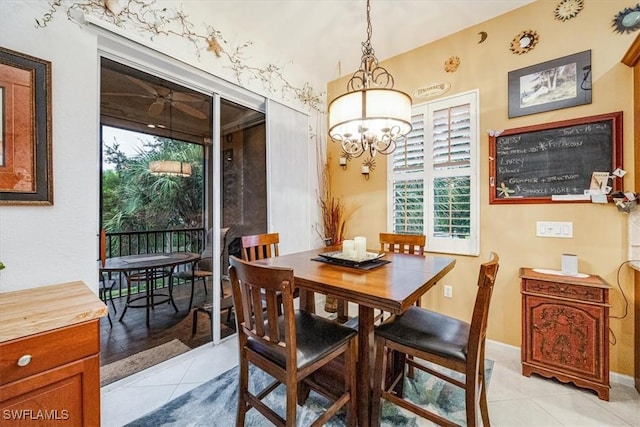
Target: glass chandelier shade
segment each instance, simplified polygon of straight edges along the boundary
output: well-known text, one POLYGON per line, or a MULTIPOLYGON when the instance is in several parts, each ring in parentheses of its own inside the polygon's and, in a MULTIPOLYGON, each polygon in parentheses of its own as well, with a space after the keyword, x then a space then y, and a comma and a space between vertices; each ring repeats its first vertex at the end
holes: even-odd
POLYGON ((370 4, 367 0, 367 40, 362 43, 361 67, 353 74, 347 85, 347 92, 333 100, 329 105, 329 134, 333 141, 340 142, 344 152, 353 157, 358 157, 367 151, 373 157, 376 153, 389 154, 394 151, 398 142, 403 141, 411 130, 411 97, 402 91, 393 89, 394 79, 383 67, 378 66, 378 62, 370 42, 371 37, 370 4))
POLYGON ((373 156, 377 152, 388 155, 394 151, 398 140, 403 140, 412 129, 410 121, 411 113, 411 98, 403 92, 391 89, 364 89, 344 94, 337 98, 330 104, 329 109, 330 136, 334 141, 341 142, 343 150, 354 157, 358 157, 367 151, 373 156))

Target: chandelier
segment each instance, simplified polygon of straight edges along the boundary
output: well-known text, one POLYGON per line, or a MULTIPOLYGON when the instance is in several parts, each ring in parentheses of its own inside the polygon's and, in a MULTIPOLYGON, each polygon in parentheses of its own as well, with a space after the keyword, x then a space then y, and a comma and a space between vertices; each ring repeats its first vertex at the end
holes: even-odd
POLYGON ((153 175, 162 176, 160 175, 171 176, 186 177, 190 177, 192 173, 191 164, 185 162, 166 160, 159 161, 151 161, 149 164, 149 172, 153 175))
POLYGON ((411 97, 405 93, 394 89, 394 78, 385 68, 378 66, 378 60, 371 45, 372 30, 370 16, 370 1, 367 0, 367 40, 362 43, 362 55, 360 68, 355 72, 347 84, 347 92, 333 100, 329 105, 329 134, 332 140, 341 143, 343 151, 351 157, 358 157, 368 151, 372 158, 378 152, 386 155, 394 151, 398 142, 404 141, 411 130, 411 97))

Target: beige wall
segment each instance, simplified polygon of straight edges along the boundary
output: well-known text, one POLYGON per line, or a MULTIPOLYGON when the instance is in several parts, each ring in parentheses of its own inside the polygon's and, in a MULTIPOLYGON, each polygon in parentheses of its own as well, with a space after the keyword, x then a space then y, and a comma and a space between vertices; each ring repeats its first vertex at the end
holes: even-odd
MULTIPOLYGON (((539 1, 512 12, 388 60, 382 63, 395 78, 396 88, 411 94, 418 88, 430 82, 448 81, 452 85, 446 96, 476 89, 480 92, 480 111, 481 257, 458 256, 455 269, 425 297, 427 307, 467 320, 471 312, 479 263, 488 257, 490 251, 497 251, 502 259, 490 315, 489 339, 516 346, 521 344, 521 303, 518 270, 522 266, 559 269, 561 253, 578 253, 580 271, 601 276, 611 284, 611 315, 621 315, 625 306, 616 279, 618 268, 627 258, 627 218, 612 205, 570 204, 489 205, 488 180, 488 129, 507 129, 619 111, 624 113, 624 167, 629 173, 625 178, 625 189, 632 190, 634 180, 632 70, 619 62, 636 35, 615 33, 610 25, 617 12, 629 6, 627 1, 585 1, 585 8, 576 18, 563 22, 554 19, 555 1, 539 1), (593 104, 509 119, 507 112, 507 72, 589 49, 592 50, 593 104), (574 239, 535 238, 535 221, 573 221, 574 239), (527 54, 515 55, 509 49, 511 41, 521 30, 536 30, 540 38, 538 45, 527 54), (453 54, 462 60, 457 73, 445 73, 443 64, 453 54), (443 299, 442 288, 446 284, 454 286, 453 299, 443 299), (489 35, 484 43, 478 44, 480 30, 489 35)), ((378 155, 375 169, 367 182, 359 173, 362 158, 350 161, 345 172, 338 166, 339 144, 328 142, 334 194, 343 196, 346 203, 358 203, 362 206, 347 225, 347 236, 365 235, 370 242, 377 242, 378 232, 386 230, 386 158, 378 155)), ((622 320, 612 318, 611 351, 611 371, 629 375, 633 373, 633 312, 622 320)), ((633 308, 633 273, 625 266, 620 273, 620 283, 633 308)), ((328 101, 344 92, 348 78, 328 83, 328 101)), ((377 37, 385 37, 375 30, 375 5, 372 11, 374 49, 377 37)))

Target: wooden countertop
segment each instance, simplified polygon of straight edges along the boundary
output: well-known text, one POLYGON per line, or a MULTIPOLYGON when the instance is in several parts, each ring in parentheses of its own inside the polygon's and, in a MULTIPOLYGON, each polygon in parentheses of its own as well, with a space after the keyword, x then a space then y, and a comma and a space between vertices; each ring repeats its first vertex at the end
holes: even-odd
POLYGON ((0 293, 0 342, 19 338, 99 318, 107 315, 108 309, 104 303, 81 281, 66 283, 4 293, 0 293))

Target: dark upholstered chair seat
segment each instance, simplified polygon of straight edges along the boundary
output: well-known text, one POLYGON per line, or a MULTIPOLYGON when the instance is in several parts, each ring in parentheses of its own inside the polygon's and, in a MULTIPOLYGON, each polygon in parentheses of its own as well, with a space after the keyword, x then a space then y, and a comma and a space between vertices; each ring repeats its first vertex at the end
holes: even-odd
POLYGON ((485 346, 490 302, 499 265, 499 256, 492 252, 490 260, 481 264, 478 276, 478 288, 470 323, 419 307, 411 306, 400 315, 392 316, 375 329, 376 358, 372 402, 371 427, 380 427, 382 400, 393 403, 440 426, 454 427, 459 425, 430 408, 418 405, 406 397, 404 391, 404 376, 409 376, 411 368, 428 373, 464 390, 466 427, 490 426, 487 399, 484 364, 485 358, 485 346))
MULTIPOLYGON (((311 363, 324 357, 356 335, 356 331, 335 322, 304 311, 296 310, 295 315, 297 368, 300 369, 311 363)), ((279 365, 284 368, 286 362, 282 352, 277 352, 255 340, 250 338, 247 344, 248 347, 268 358, 279 365)), ((280 331, 284 331, 284 316, 280 316, 279 321, 280 331)))
POLYGON ((356 387, 357 331, 303 310, 295 310, 294 305, 295 279, 293 269, 266 266, 229 256, 230 276, 238 329, 239 359, 239 383, 236 427, 244 427, 246 412, 253 408, 275 426, 296 426, 297 407, 305 402, 311 389, 330 400, 329 406, 311 423, 306 418, 303 424, 312 427, 322 427, 342 409, 346 410, 346 427, 357 427, 356 387), (338 361, 339 357, 342 361, 342 389, 336 393, 313 379, 315 373, 321 368, 338 361), (263 399, 281 384, 285 386, 286 392, 284 414, 275 412, 263 399), (249 364, 271 375, 275 381, 262 386, 249 387, 249 364))
POLYGON ((460 320, 428 310, 419 308, 414 306, 409 308, 401 315, 395 317, 377 327, 376 334, 415 349, 449 358, 455 358, 465 363, 467 357, 467 345, 469 337, 470 325, 460 320))

